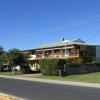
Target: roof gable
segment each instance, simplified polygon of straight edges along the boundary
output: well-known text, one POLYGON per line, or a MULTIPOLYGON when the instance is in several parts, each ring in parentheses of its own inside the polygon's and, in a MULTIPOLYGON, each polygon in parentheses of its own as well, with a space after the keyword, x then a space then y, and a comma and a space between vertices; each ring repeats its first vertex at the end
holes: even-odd
POLYGON ((72 42, 81 43, 87 43, 81 39, 75 39, 77 40, 73 40, 72 42))
MULTIPOLYGON (((34 48, 35 49, 48 48, 61 46, 65 46, 65 42, 63 42, 59 41, 61 42, 52 43, 48 43, 39 45, 38 47, 34 48)), ((65 40, 67 44, 68 45, 79 44, 84 45, 88 44, 86 42, 80 39, 75 39, 77 40, 68 40, 70 41, 66 40, 68 41, 65 40)))

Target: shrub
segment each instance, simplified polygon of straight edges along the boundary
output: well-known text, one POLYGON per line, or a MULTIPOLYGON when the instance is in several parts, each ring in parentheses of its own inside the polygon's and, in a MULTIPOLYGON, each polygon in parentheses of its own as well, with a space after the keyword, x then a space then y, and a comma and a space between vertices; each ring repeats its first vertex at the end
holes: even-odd
POLYGON ((59 68, 60 69, 62 70, 64 67, 65 62, 66 64, 66 60, 64 59, 52 58, 54 59, 50 58, 48 59, 41 59, 40 62, 40 69, 42 74, 45 75, 58 75, 59 68))
POLYGON ((100 66, 100 59, 95 59, 90 63, 100 66))
POLYGON ((67 62, 66 67, 78 67, 82 64, 78 62, 73 62, 72 63, 68 63, 67 62))
POLYGON ((80 58, 74 63, 80 63, 81 64, 85 62, 86 61, 82 58, 80 58))

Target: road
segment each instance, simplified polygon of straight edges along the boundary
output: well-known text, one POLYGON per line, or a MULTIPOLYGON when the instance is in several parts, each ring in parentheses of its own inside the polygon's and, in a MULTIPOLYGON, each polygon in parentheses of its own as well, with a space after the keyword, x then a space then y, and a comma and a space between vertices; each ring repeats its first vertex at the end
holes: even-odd
POLYGON ((12 95, 17 96, 23 98, 27 100, 100 100, 100 89, 94 88, 81 87, 75 86, 66 85, 52 84, 47 83, 35 82, 31 81, 19 80, 14 79, 0 78, 0 92, 6 93, 12 95))

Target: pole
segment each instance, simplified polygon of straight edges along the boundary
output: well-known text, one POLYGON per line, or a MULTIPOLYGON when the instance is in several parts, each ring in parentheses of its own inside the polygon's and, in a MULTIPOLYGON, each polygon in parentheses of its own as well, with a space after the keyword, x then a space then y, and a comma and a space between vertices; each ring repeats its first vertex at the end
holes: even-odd
POLYGON ((12 75, 15 75, 15 66, 12 66, 12 75))
POLYGON ((65 41, 65 58, 67 61, 67 46, 66 48, 67 44, 65 41))
POLYGON ((42 58, 44 58, 44 49, 42 49, 42 56, 43 54, 42 58))

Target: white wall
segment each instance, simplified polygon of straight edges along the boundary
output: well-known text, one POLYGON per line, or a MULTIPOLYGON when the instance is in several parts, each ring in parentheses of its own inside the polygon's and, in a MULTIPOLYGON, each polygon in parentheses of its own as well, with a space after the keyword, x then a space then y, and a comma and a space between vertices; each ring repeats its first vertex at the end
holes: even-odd
POLYGON ((20 66, 18 64, 15 69, 18 70, 20 70, 20 66))
POLYGON ((36 55, 30 55, 30 60, 32 60, 36 59, 36 55))
POLYGON ((100 58, 100 46, 97 46, 96 49, 96 58, 100 58))

